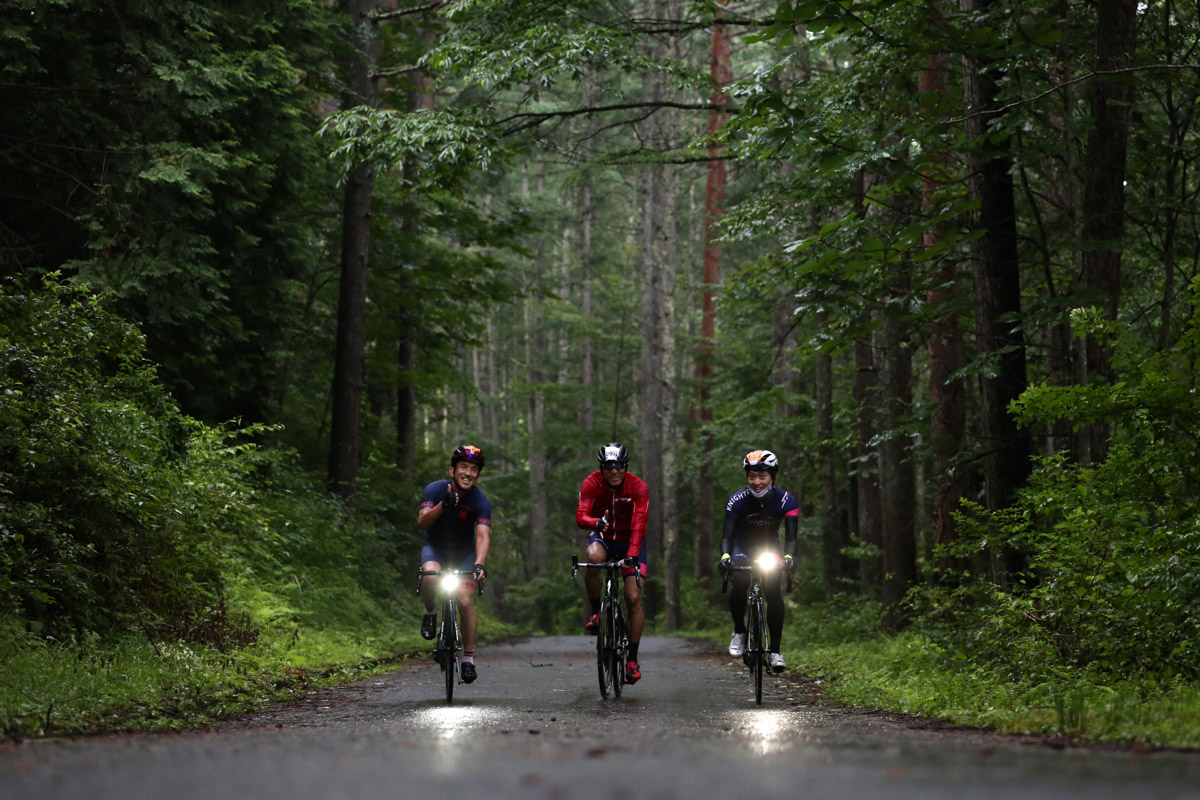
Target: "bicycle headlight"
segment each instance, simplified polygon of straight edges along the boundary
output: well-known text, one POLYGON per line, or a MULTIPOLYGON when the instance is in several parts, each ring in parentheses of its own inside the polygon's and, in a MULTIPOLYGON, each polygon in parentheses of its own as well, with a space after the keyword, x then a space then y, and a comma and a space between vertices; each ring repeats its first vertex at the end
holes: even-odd
POLYGON ((779 566, 780 560, 777 554, 771 552, 767 552, 759 556, 757 560, 758 566, 765 571, 773 570, 779 566))
POLYGON ((459 576, 452 574, 447 574, 440 577, 439 581, 441 589, 446 592, 454 592, 459 587, 459 576))

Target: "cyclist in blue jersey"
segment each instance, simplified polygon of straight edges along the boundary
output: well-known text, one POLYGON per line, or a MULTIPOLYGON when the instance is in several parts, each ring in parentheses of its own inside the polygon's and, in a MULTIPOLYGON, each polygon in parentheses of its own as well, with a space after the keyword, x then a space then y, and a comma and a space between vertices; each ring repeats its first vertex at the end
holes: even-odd
MULTIPOLYGON (((473 601, 476 585, 486 579, 485 563, 490 543, 491 506, 487 497, 476 485, 485 463, 483 452, 475 445, 462 445, 453 452, 450 462, 450 479, 434 481, 424 488, 417 523, 425 534, 420 557, 423 570, 458 569, 472 572, 472 579, 462 581, 457 599, 461 609, 464 652, 460 669, 463 683, 471 683, 478 677, 474 661, 478 617, 473 601)), ((422 619, 421 634, 426 640, 435 638, 437 626, 435 577, 422 577, 420 590, 426 611, 422 619)))
MULTIPOLYGON (((742 460, 748 486, 732 494, 727 502, 722 543, 722 554, 718 567, 724 575, 733 564, 746 565, 766 552, 782 555, 784 569, 791 572, 794 568, 799 506, 797 499, 787 491, 774 487, 774 480, 778 467, 777 457, 770 450, 754 450, 742 460), (781 521, 784 527, 784 541, 781 549, 778 531, 781 521)), ((787 667, 780 651, 784 613, 780 571, 775 571, 764 579, 762 586, 767 603, 767 625, 769 632, 769 665, 774 672, 781 672, 787 667)), ((729 599, 734 628, 728 652, 732 657, 742 657, 745 652, 747 635, 745 622, 750 572, 736 571, 733 575, 729 599)))

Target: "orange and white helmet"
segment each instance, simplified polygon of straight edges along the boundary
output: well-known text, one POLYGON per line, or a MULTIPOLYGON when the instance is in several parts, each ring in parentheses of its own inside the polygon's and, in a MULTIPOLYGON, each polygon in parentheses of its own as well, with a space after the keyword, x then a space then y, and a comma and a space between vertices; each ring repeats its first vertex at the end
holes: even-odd
POLYGON ((755 450, 747 454, 743 461, 743 465, 745 472, 758 471, 767 471, 774 479, 778 466, 778 460, 776 456, 772 451, 765 450, 755 450))

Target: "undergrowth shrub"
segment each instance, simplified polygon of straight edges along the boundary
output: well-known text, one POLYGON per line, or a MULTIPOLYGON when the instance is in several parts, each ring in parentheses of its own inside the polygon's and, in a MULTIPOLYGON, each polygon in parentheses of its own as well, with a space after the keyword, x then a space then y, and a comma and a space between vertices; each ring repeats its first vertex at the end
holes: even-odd
POLYGON ((1083 674, 1105 683, 1139 675, 1162 680, 1200 678, 1200 398, 1189 360, 1200 352, 1194 323, 1178 352, 1144 353, 1117 325, 1083 313, 1075 321, 1082 331, 1095 333, 1113 347, 1122 382, 1080 387, 1037 387, 1024 393, 1014 408, 1023 424, 1046 423, 1065 417, 1077 426, 1102 419, 1112 425, 1113 441, 1106 459, 1094 465, 1075 464, 1062 455, 1043 457, 1013 506, 990 516, 979 509, 963 518, 966 535, 952 554, 964 558, 1000 543, 1025 555, 1027 570, 1012 591, 982 582, 926 590, 917 602, 933 639, 948 651, 1000 666, 1030 681, 1052 681, 1083 674))
POLYGON ((222 595, 230 542, 254 538, 266 530, 267 520, 254 504, 248 481, 250 443, 234 441, 247 432, 210 428, 180 413, 142 356, 143 340, 136 328, 106 311, 103 302, 83 289, 49 281, 43 290, 26 292, 11 284, 0 290, 0 486, 0 610, 21 618, 31 631, 60 640, 92 632, 104 635, 130 630, 226 645, 252 636, 229 616, 222 595))

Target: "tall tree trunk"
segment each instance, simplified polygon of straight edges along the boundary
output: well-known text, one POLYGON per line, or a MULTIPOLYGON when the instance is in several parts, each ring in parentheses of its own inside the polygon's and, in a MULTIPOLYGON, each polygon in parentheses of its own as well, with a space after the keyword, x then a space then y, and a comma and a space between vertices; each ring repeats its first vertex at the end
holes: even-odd
MULTIPOLYGON (((984 231, 972 249, 974 281, 977 304, 977 336, 980 355, 997 363, 991 375, 982 379, 981 396, 984 483, 987 507, 994 511, 1009 505, 1030 473, 1031 446, 1029 432, 1018 427, 1008 408, 1027 386, 1025 345, 1020 326, 1021 301, 1011 143, 1007 137, 987 132, 988 124, 1004 112, 996 107, 998 73, 983 59, 966 62, 964 98, 968 107, 967 135, 976 145, 969 188, 979 204, 978 225, 984 231)), ((1020 554, 1006 549, 991 553, 992 578, 1001 585, 1008 585, 1024 564, 1020 554)), ((980 11, 999 4, 999 0, 960 0, 965 11, 980 11)))
MULTIPOLYGON (((880 429, 877 422, 878 394, 878 381, 873 347, 869 336, 856 339, 854 350, 856 373, 853 394, 856 409, 855 438, 856 475, 855 480, 857 536, 867 549, 876 553, 882 552, 882 520, 879 455, 877 446, 873 443, 880 429)), ((879 597, 882 590, 883 571, 879 555, 868 554, 859 560, 859 579, 865 593, 872 597, 879 597)))
MULTIPOLYGON (((881 359, 880 392, 881 429, 892 432, 880 446, 881 532, 883 577, 882 598, 885 610, 885 625, 891 630, 899 630, 906 622, 902 601, 916 581, 916 546, 914 516, 914 470, 907 437, 898 432, 905 422, 912 403, 911 331, 909 323, 886 314, 878 333, 881 359)), ((891 287, 894 293, 906 294, 911 290, 908 274, 901 274, 891 287)))
POLYGON ((547 523, 548 511, 546 492, 546 475, 547 459, 544 440, 545 420, 545 397, 540 385, 545 378, 540 367, 545 358, 545 344, 542 331, 542 314, 543 296, 535 290, 525 301, 527 360, 530 368, 529 379, 534 388, 529 400, 527 424, 529 440, 530 542, 529 555, 536 574, 544 574, 548 565, 547 523))
MULTIPOLYGON (((869 552, 859 562, 859 578, 864 591, 869 597, 882 597, 883 583, 882 551, 883 547, 881 466, 878 446, 873 443, 880 432, 881 405, 879 357, 874 342, 879 335, 869 333, 856 339, 854 348, 855 374, 853 397, 856 409, 855 432, 855 458, 857 466, 853 487, 856 498, 854 506, 858 537, 869 552)), ((854 217, 861 219, 866 215, 867 177, 865 170, 858 169, 852 181, 854 217)), ((863 323, 877 321, 864 318, 863 323)))
MULTIPOLYGON (((692 414, 702 430, 701 455, 698 486, 699 515, 696 548, 700 579, 707 586, 713 561, 714 515, 712 440, 706 429, 714 417, 709 402, 708 383, 712 376, 715 341, 715 298, 719 275, 720 246, 717 229, 723 211, 726 179, 724 148, 710 142, 708 150, 710 158, 706 163, 706 181, 702 278, 702 301, 701 332, 695 364, 696 396, 692 414)), ((719 23, 714 25, 710 70, 712 89, 710 103, 719 109, 728 104, 727 88, 731 79, 730 53, 731 41, 728 26, 719 23)), ((721 110, 712 110, 708 120, 708 135, 712 137, 718 134, 725 122, 726 114, 721 110)), ((718 6, 724 6, 728 0, 718 0, 718 6)))
MULTIPOLYGON (((930 435, 935 488, 932 515, 933 542, 936 547, 950 545, 958 539, 955 514, 969 489, 969 475, 957 463, 966 432, 966 391, 962 380, 954 376, 963 366, 963 341, 956 304, 960 279, 957 261, 947 259, 939 268, 935 289, 926 293, 929 307, 938 310, 930 335, 928 347, 930 364, 929 395, 931 408, 930 435)), ((922 209, 927 214, 936 214, 938 185, 947 179, 946 171, 950 163, 949 154, 943 149, 934 153, 923 174, 922 189, 922 209)), ((940 105, 946 98, 946 55, 939 53, 931 56, 930 62, 919 78, 918 90, 922 97, 936 97, 940 105)), ((924 243, 928 249, 942 241, 941 229, 926 232, 924 243)), ((942 570, 964 567, 960 562, 944 557, 937 557, 937 564, 942 570)))
MULTIPOLYGON (((1116 319, 1121 283, 1122 238, 1124 231, 1124 190, 1128 144, 1130 111, 1133 98, 1132 82, 1128 75, 1100 75, 1095 79, 1091 110, 1093 123, 1086 146, 1082 223, 1083 252, 1080 290, 1101 306, 1108 319, 1116 319)), ((1133 62, 1138 0, 1107 0, 1097 5, 1096 68, 1102 72, 1127 69, 1133 62)), ((1112 382, 1111 351, 1090 335, 1083 340, 1081 383, 1097 379, 1112 382)), ((1108 455, 1108 422, 1100 421, 1083 427, 1080 450, 1085 462, 1099 463, 1108 455)))
MULTIPOLYGON (((595 215, 592 191, 592 172, 585 169, 581 181, 579 202, 580 250, 580 311, 583 321, 583 332, 580 343, 580 383, 584 390, 582 403, 579 408, 579 424, 585 438, 591 435, 595 427, 593 388, 594 382, 594 363, 593 340, 590 332, 593 310, 593 255, 592 232, 595 215)), ((591 107, 593 70, 589 65, 584 71, 582 86, 583 107, 591 107)), ((583 463, 589 463, 597 445, 584 443, 579 455, 583 463)), ((585 135, 590 136, 592 126, 590 115, 586 120, 585 135)))
POLYGON ((500 381, 498 363, 498 333, 494 317, 489 316, 485 324, 487 346, 482 350, 483 367, 482 371, 483 379, 482 387, 484 396, 488 401, 483 404, 483 415, 482 434, 490 441, 497 442, 500 436, 499 423, 501 409, 500 402, 500 381))
POLYGON ((399 344, 397 358, 400 374, 397 390, 396 430, 397 442, 397 467, 410 477, 415 476, 416 466, 416 420, 417 404, 414 384, 416 367, 416 349, 412 338, 402 330, 402 338, 399 344))
MULTIPOLYGON (((400 312, 399 329, 401 338, 397 350, 397 408, 396 413, 397 467, 411 477, 415 475, 416 463, 416 424, 417 402, 415 387, 416 377, 416 348, 413 336, 417 323, 414 315, 405 305, 400 312)), ((432 110, 436 104, 430 76, 422 70, 416 70, 409 77, 410 86, 406 92, 406 107, 409 113, 413 113, 432 110)), ((418 181, 420 165, 414 157, 409 157, 403 164, 404 185, 411 189, 418 181)), ((417 214, 409 213, 401 223, 402 229, 406 232, 408 241, 417 242, 419 237, 419 224, 417 214)), ((418 24, 431 47, 436 37, 432 23, 426 16, 418 24)), ((399 279, 402 298, 411 291, 407 274, 401 270, 399 279)))
MULTIPOLYGON (((354 494, 361 456, 361 404, 364 387, 364 357, 366 342, 367 288, 371 234, 371 198, 373 186, 373 169, 368 164, 352 168, 345 185, 342 214, 342 240, 334 371, 331 393, 332 399, 328 481, 329 490, 345 498, 354 494)), ((377 27, 373 15, 379 0, 345 0, 343 7, 350 19, 350 56, 346 65, 346 107, 362 105, 373 107, 376 103, 375 71, 380 53, 377 27)))
MULTIPOLYGON (((814 356, 814 380, 817 428, 819 444, 819 475, 821 506, 822 558, 825 595, 831 597, 841 590, 843 546, 838 516, 837 489, 837 458, 833 435, 833 380, 832 357, 825 352, 816 352, 814 356)), ((819 333, 827 321, 827 313, 823 308, 815 314, 815 324, 819 333)))
MULTIPOLYGON (((661 557, 663 573, 662 598, 655 597, 653 591, 646 592, 647 615, 652 617, 661 598, 668 629, 677 629, 680 622, 678 528, 676 516, 672 513, 675 477, 674 440, 674 304, 676 241, 674 212, 676 203, 675 168, 665 164, 649 164, 643 169, 642 204, 642 390, 641 401, 644 471, 652 498, 647 532, 649 551, 661 557)), ((645 136, 651 147, 667 149, 673 129, 673 115, 666 109, 658 109, 645 124, 645 136)), ((645 72, 643 78, 643 98, 651 104, 663 101, 666 91, 666 77, 660 72, 645 72)), ((672 4, 664 0, 653 0, 651 13, 655 19, 673 19, 672 4)))
MULTIPOLYGON (((1078 220, 1081 212, 1080 187, 1077 172, 1080 161, 1078 137, 1071 121, 1080 106, 1078 85, 1073 83, 1075 57, 1074 52, 1071 0, 1058 0, 1055 12, 1061 21, 1057 57, 1058 66, 1052 71, 1053 81, 1059 87, 1057 109, 1062 134, 1059 148, 1062 154, 1062 164, 1050 177, 1050 181, 1058 187, 1057 205, 1067 210, 1071 231, 1079 230, 1078 220)), ((1068 309, 1062 308, 1049 331, 1049 369, 1046 379, 1052 386, 1069 386, 1075 382, 1075 350, 1068 309)), ((1080 457, 1078 437, 1070 420, 1058 418, 1051 425, 1047 447, 1048 453, 1066 452, 1078 461, 1080 457)), ((1054 258, 1048 247, 1044 248, 1043 267, 1051 301, 1061 307, 1066 305, 1058 300, 1061 291, 1056 285, 1053 270, 1054 258)), ((1034 201, 1029 206, 1037 212, 1041 201, 1034 201)), ((1067 286, 1068 292, 1075 288, 1067 286)))
MULTIPOLYGON (((547 379, 541 368, 546 361, 546 333, 542 325, 544 297, 540 289, 544 282, 544 246, 538 244, 530 282, 527 288, 525 304, 526 358, 529 369, 528 379, 532 388, 527 416, 530 506, 530 540, 529 553, 535 574, 544 574, 548 565, 547 523, 548 517, 548 502, 546 490, 547 457, 545 439, 545 396, 542 384, 547 379)), ((544 195, 544 168, 539 164, 538 195, 544 195)), ((529 195, 527 180, 524 195, 529 195)))
MULTIPOLYGON (((1173 314, 1179 256, 1177 243, 1184 229, 1183 220, 1191 213, 1183 211, 1190 208, 1192 194, 1191 183, 1185 177, 1189 172, 1187 165, 1193 157, 1186 143, 1189 139, 1191 119, 1193 112, 1187 95, 1177 97, 1174 83, 1169 83, 1162 91, 1160 102, 1168 122, 1167 145, 1170 154, 1168 163, 1162 174, 1163 194, 1168 201, 1162 228, 1162 258, 1164 274, 1160 307, 1160 332, 1158 345, 1160 350, 1166 350, 1175 342, 1173 314)), ((1174 20, 1174 3, 1168 2, 1163 7, 1160 46, 1166 60, 1176 64, 1187 50, 1179 51, 1172 35, 1174 20)))

